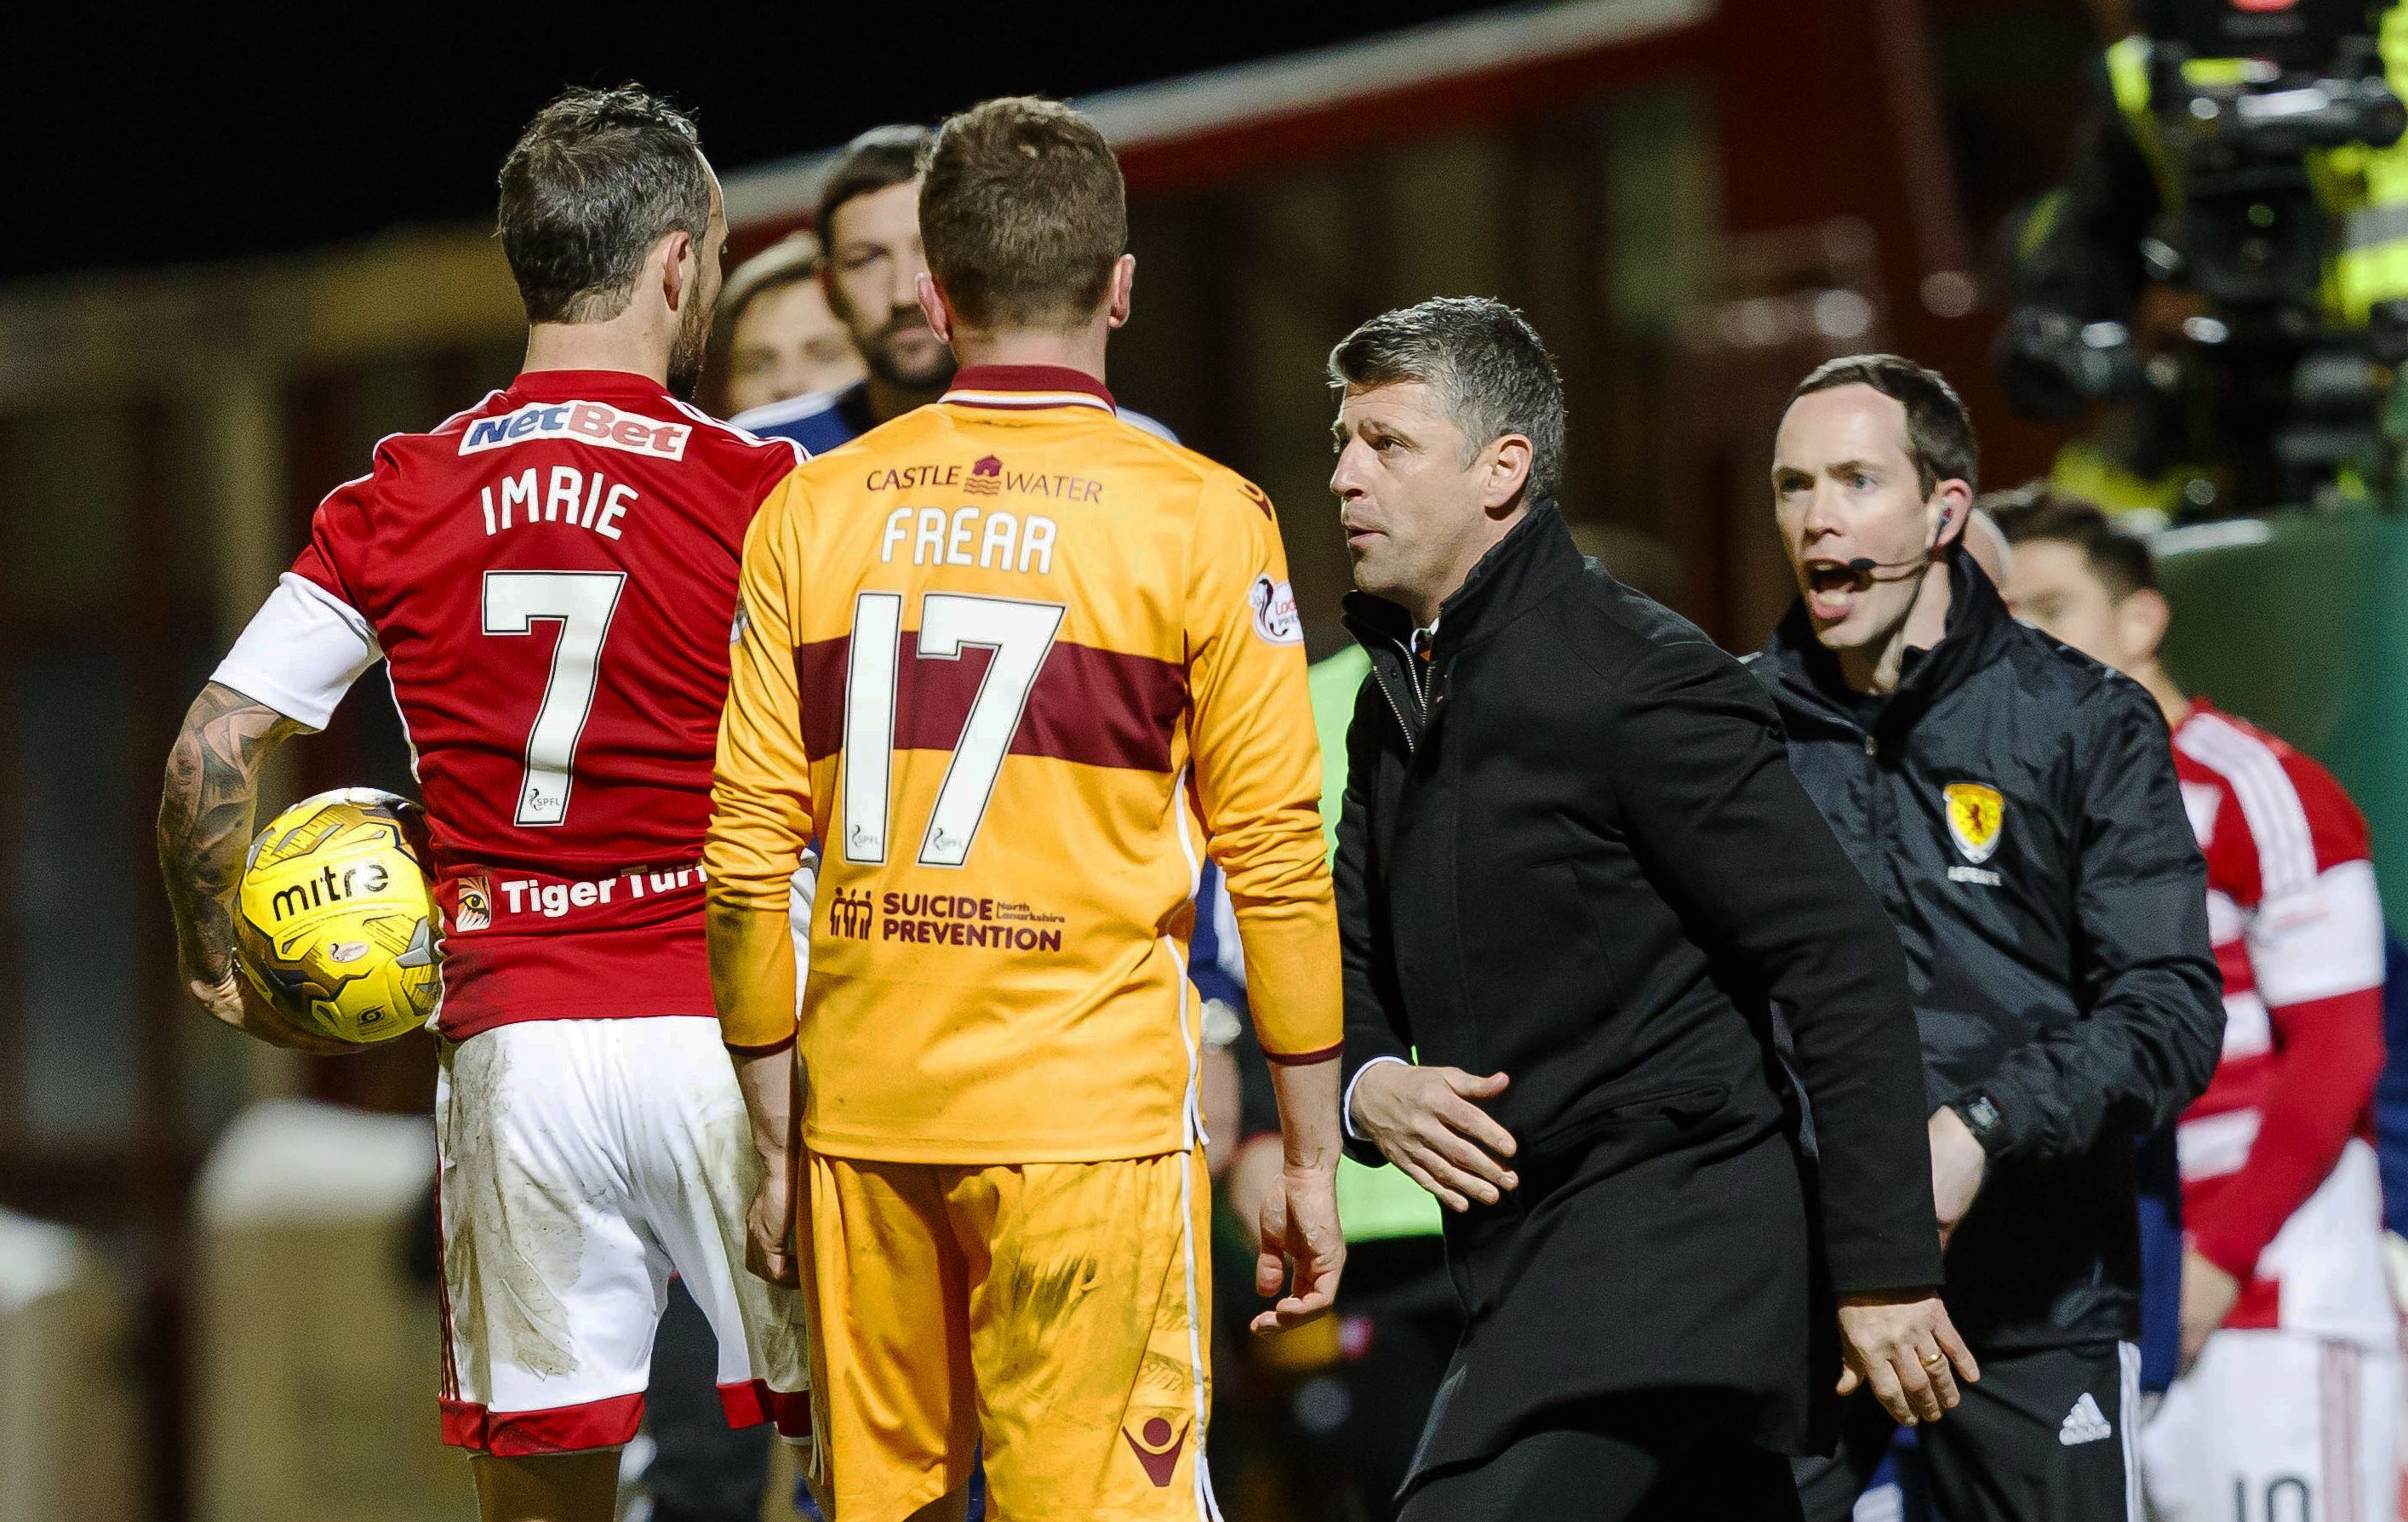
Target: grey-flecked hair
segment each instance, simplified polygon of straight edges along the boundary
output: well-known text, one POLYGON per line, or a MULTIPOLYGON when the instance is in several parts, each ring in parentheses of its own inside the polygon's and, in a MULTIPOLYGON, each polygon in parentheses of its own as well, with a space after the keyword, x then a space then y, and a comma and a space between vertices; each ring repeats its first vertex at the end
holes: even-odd
POLYGON ((1565 406, 1561 380, 1551 354, 1523 313, 1491 297, 1447 296, 1388 311, 1363 323, 1334 348, 1327 362, 1330 383, 1340 392, 1418 381, 1431 387, 1445 413, 1463 431, 1466 465, 1480 449, 1511 433, 1527 437, 1532 448, 1526 493, 1532 502, 1555 496, 1559 489, 1565 443, 1565 406))
POLYGON ((500 168, 497 231, 531 323, 609 321, 626 309, 646 256, 662 237, 681 229, 699 245, 706 236, 712 209, 711 178, 691 117, 632 82, 610 90, 571 89, 546 106, 530 122, 500 168))

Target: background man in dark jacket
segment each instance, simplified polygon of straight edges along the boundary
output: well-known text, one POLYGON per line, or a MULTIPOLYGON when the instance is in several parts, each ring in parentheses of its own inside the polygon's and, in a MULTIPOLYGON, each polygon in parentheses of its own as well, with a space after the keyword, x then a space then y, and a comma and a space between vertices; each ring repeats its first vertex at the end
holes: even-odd
POLYGON ((1386 1156, 1448 1204, 1448 1265, 1468 1321, 1405 1486, 1404 1519, 1794 1516, 1797 1498, 1777 1449, 1799 1450, 1817 1392, 1832 1388, 1831 1308, 1814 1309, 1812 1241, 1825 1242, 1847 1361, 1902 1420, 1937 1419, 1976 1371, 1934 1293, 1939 1269, 1912 1028, 1896 935, 1784 764, 1773 711, 1742 671, 1693 627, 1582 561, 1552 501, 1564 440, 1561 390, 1552 360, 1520 315, 1490 300, 1440 299, 1373 319, 1332 352, 1340 454, 1332 481, 1357 576, 1348 621, 1373 660, 1351 725, 1337 872, 1346 969, 1349 1127, 1364 1161, 1386 1156), (1796 1024, 1798 1062, 1823 1133, 1819 1199, 1790 1140, 1795 1113, 1765 1056, 1770 1000, 1796 1024))
MULTIPOLYGON (((1793 768, 1895 919, 1907 954, 1921 1036, 1936 1218, 1949 1247, 1946 1302, 1985 1369, 1962 1409, 1921 1441, 1939 1506, 1956 1522, 2007 1518, 2084 1522, 2139 1515, 2133 1457, 2139 1273, 2132 1139, 2165 1127, 2204 1088, 2215 1063, 2224 1018, 2204 911, 2205 870, 2181 799, 2162 717, 2140 686, 2014 621, 1985 575, 1956 549, 1973 496, 1977 453, 1970 417, 1943 379, 1893 355, 1834 360, 1801 381, 1777 437, 1771 476, 1778 522, 1802 596, 1752 667, 1779 705, 1793 768)), ((1839 1457, 1799 1466, 1805 1512, 1818 1522, 1845 1518, 1891 1435, 1880 1407, 1857 1402, 1839 1457)))

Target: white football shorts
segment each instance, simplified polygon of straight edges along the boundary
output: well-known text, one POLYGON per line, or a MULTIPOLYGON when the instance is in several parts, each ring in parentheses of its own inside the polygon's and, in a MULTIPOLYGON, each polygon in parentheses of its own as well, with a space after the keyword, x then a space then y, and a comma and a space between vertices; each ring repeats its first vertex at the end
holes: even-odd
POLYGON ((2402 1416, 2402 1361, 2397 1353, 2287 1330, 2225 1328, 2211 1334, 2192 1370, 2175 1382, 2140 1435, 2149 1514, 2161 1522, 2230 1522, 2231 1518, 2312 1519, 2315 1522, 2394 1522, 2401 1515, 2400 1434, 2402 1416))
POLYGON ((713 1019, 676 1017, 534 1021, 501 1026, 442 1048, 436 1104, 444 1304, 442 1435, 452 1444, 507 1457, 611 1447, 634 1436, 641 1417, 654 1336, 672 1271, 681 1276, 718 1336, 720 1393, 733 1426, 772 1420, 791 1442, 810 1435, 803 1313, 797 1292, 766 1284, 745 1269, 746 1215, 760 1171, 737 1077, 713 1019))

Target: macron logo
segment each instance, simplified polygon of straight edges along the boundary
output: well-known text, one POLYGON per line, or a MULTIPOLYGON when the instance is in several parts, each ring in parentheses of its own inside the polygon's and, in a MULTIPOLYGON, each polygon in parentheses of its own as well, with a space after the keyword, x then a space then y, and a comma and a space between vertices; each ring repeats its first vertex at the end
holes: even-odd
POLYGON ((563 403, 530 403, 509 413, 472 421, 463 437, 458 452, 465 455, 539 440, 569 440, 668 461, 680 461, 693 431, 692 424, 660 421, 595 402, 574 401, 563 403))
POLYGON ((2104 1440, 2112 1436, 2113 1430, 2092 1395, 2086 1391, 2082 1393, 2060 1427, 2058 1440, 2062 1445, 2072 1446, 2104 1440))

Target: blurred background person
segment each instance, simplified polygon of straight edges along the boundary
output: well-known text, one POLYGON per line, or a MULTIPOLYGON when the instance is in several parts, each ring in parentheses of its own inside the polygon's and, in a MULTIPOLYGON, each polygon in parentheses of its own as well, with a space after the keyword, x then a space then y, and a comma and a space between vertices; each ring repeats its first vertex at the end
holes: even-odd
POLYGON ((864 379, 867 369, 846 328, 835 316, 821 280, 819 240, 810 233, 797 231, 744 262, 728 277, 721 306, 722 338, 717 343, 724 356, 723 415, 746 412, 796 397, 838 390, 864 379))
POLYGON ((1971 508, 1963 541, 1966 553, 1998 588, 2004 589, 2011 572, 2012 550, 1995 517, 1985 506, 1971 508))
POLYGON ((860 379, 838 389, 737 411, 733 421, 754 433, 792 438, 815 455, 940 396, 955 372, 953 356, 929 325, 917 302, 916 280, 927 268, 918 223, 919 162, 931 137, 928 129, 910 123, 873 127, 853 138, 838 155, 816 198, 811 221, 822 246, 818 277, 828 309, 849 336, 865 369, 860 379))
MULTIPOLYGON (((822 237, 821 282, 829 309, 849 334, 865 368, 861 379, 836 391, 808 395, 738 412, 732 421, 755 434, 791 438, 816 455, 943 395, 955 376, 954 355, 934 332, 917 303, 916 280, 928 268, 919 229, 920 163, 931 135, 924 126, 896 124, 873 128, 852 140, 832 166, 816 200, 812 222, 822 237)), ((1176 443, 1175 434, 1150 417, 1124 408, 1118 415, 1176 443)))
MULTIPOLYGON (((1799 382, 1776 435, 1770 476, 1776 523, 1800 596, 1751 668, 1774 696, 1794 768, 1866 878, 1884 895, 1906 948, 1922 1039, 1937 1230, 1948 1252, 1945 1299, 1984 1371, 1948 1420, 1917 1434, 1936 1500, 1952 1521, 2126 1522, 2135 1481, 2140 1274, 2131 1136, 2168 1125, 2207 1085, 2220 1025, 2200 854, 2186 824, 2162 721, 2145 695, 2016 625, 1990 580, 1958 551, 1978 478, 1978 443, 1964 402, 1940 375, 1891 354, 1828 361, 1799 382)), ((1849 1410, 1838 1457, 1799 1464, 1805 1515, 1814 1522, 1846 1519, 1892 1443, 1889 1414, 1860 1396, 1849 1410)))
POLYGON ((2209 1089, 2185 1114, 2178 1134, 2186 1238, 2181 1288, 2183 1371, 2141 1438, 2150 1507, 2167 1522, 2295 1515, 2339 1522, 2386 1522, 2400 1514, 2401 1325, 2386 1278, 2372 1104, 2383 1063, 2383 919, 2363 818, 2325 768, 2263 730, 2183 692, 2157 656, 2171 616, 2145 542, 2115 530, 2097 507, 2046 495, 2010 512, 2002 524, 2016 547, 2009 596, 2018 617, 2143 685, 2166 714, 2189 818, 2207 859, 2209 917, 2225 989, 2222 1056, 2209 1089))

